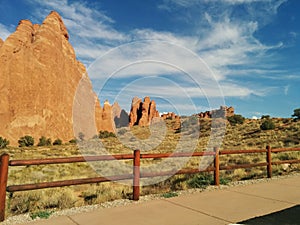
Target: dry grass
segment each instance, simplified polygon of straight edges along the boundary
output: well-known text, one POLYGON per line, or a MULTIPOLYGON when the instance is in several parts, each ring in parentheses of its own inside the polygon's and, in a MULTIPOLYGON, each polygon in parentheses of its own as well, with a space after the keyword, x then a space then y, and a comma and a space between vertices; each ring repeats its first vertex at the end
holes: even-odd
MULTIPOLYGON (((211 124, 211 120, 200 120, 200 134, 196 132, 198 128, 194 121, 188 121, 189 126, 179 132, 174 129, 174 121, 167 120, 165 134, 161 138, 159 131, 147 128, 134 127, 130 130, 121 127, 122 141, 117 137, 110 137, 102 140, 103 149, 97 147, 97 140, 86 143, 86 147, 83 153, 89 155, 102 154, 104 149, 110 154, 132 153, 134 149, 141 147, 146 149, 144 153, 155 153, 172 152, 181 142, 182 135, 185 135, 184 146, 193 147, 192 140, 197 140, 195 151, 202 151, 206 149, 209 142, 211 124), (141 145, 141 139, 147 145, 141 145), (148 138, 152 139, 147 143, 148 138)), ((41 210, 51 210, 67 208, 89 204, 95 204, 121 198, 130 198, 132 191, 129 185, 117 183, 100 183, 102 184, 85 185, 21 192, 8 195, 7 207, 7 214, 12 215, 27 212, 35 212, 41 210)), ((276 126, 275 130, 265 131, 260 130, 260 120, 246 120, 245 124, 233 126, 227 124, 226 133, 222 141, 221 149, 264 149, 269 143, 273 148, 284 147, 300 147, 300 121, 296 122, 291 119, 272 119, 276 126)), ((119 171, 112 168, 112 162, 101 162, 101 170, 97 170, 98 166, 91 163, 80 163, 53 165, 14 167, 10 167, 8 183, 10 185, 82 178, 99 176, 99 172, 107 174, 115 174, 119 171)), ((60 146, 17 148, 11 147, 0 151, 9 153, 11 159, 24 159, 77 156, 83 154, 76 145, 67 144, 60 146)), ((142 187, 142 194, 166 193, 189 188, 204 184, 206 179, 210 182, 211 174, 200 175, 179 175, 171 177, 159 183, 142 187)), ((266 169, 257 167, 250 169, 239 169, 232 171, 221 171, 221 178, 224 182, 247 179, 266 177, 266 169)), ((241 155, 221 155, 221 165, 229 165, 265 162, 265 154, 245 154, 241 155)), ((168 170, 181 162, 172 159, 165 161, 161 159, 149 159, 141 161, 143 167, 159 165, 159 170, 168 170)), ((280 175, 300 170, 300 164, 280 165, 273 167, 273 175, 280 175)), ((273 154, 273 161, 300 158, 300 153, 295 152, 273 154)), ((200 158, 193 158, 183 163, 182 168, 199 168, 200 158)), ((131 172, 132 160, 127 160, 123 164, 127 171, 131 172)))

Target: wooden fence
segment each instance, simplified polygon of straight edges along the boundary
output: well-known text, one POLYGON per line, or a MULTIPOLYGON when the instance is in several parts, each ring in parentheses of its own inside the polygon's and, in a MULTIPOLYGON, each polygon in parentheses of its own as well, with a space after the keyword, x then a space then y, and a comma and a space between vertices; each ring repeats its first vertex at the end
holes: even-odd
POLYGON ((291 164, 300 163, 300 159, 285 160, 277 161, 272 161, 272 153, 296 151, 300 151, 300 148, 288 148, 272 149, 268 145, 266 149, 250 150, 223 150, 219 151, 216 147, 214 151, 206 152, 182 153, 141 154, 139 150, 135 150, 133 154, 111 155, 78 157, 60 158, 37 159, 27 160, 9 160, 9 154, 2 154, 0 157, 0 222, 5 220, 5 212, 6 192, 14 192, 66 186, 97 183, 133 179, 133 200, 139 200, 140 192, 140 179, 145 178, 161 176, 166 176, 182 174, 194 174, 204 172, 214 172, 214 185, 220 185, 220 170, 233 170, 241 168, 263 167, 265 166, 267 170, 267 177, 272 178, 272 165, 278 165, 287 163, 291 164), (115 176, 77 179, 30 184, 14 185, 7 186, 8 174, 9 167, 14 166, 23 166, 55 164, 72 163, 98 161, 106 161, 108 160, 133 160, 133 170, 132 174, 126 174, 115 176), (140 159, 154 159, 174 157, 200 157, 204 156, 213 156, 214 160, 213 165, 204 170, 194 169, 182 169, 178 171, 152 172, 140 172, 140 159), (266 154, 266 162, 247 164, 243 164, 220 166, 220 155, 244 154, 248 153, 262 153, 266 154))

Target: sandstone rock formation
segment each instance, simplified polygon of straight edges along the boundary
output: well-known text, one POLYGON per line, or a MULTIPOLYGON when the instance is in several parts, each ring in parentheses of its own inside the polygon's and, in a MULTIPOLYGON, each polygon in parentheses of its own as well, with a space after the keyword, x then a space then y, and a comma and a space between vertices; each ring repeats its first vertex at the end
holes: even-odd
POLYGON ((129 124, 129 116, 127 112, 123 109, 121 109, 121 108, 117 102, 115 102, 112 106, 112 116, 114 120, 115 127, 118 128, 123 127, 127 127, 129 124))
POLYGON ((199 118, 205 118, 203 119, 211 118, 224 117, 230 117, 234 115, 234 109, 233 107, 221 106, 220 105, 220 109, 213 110, 204 112, 200 112, 198 115, 199 118))
MULTIPOLYGON (((104 117, 105 124, 110 117, 108 112, 110 109, 105 103, 102 111, 98 98, 92 90, 92 86, 83 64, 76 60, 75 52, 68 40, 69 36, 66 28, 59 14, 55 12, 51 12, 46 18, 41 25, 34 25, 28 20, 21 20, 15 32, 10 35, 4 42, 0 40, 0 119, 1 123, 0 130, 0 135, 10 140, 13 146, 21 136, 30 135, 37 139, 42 135, 54 139, 59 138, 64 141, 68 141, 74 137, 73 128, 73 116, 72 112, 75 93, 79 82, 81 82, 81 88, 86 92, 85 96, 81 96, 82 102, 86 102, 82 106, 89 103, 96 110, 91 110, 97 115, 85 115, 93 118, 97 126, 89 131, 92 133, 100 129, 105 129, 104 125, 102 121, 104 117)), ((110 126, 108 129, 112 130, 110 126)))
POLYGON ((161 115, 161 119, 162 118, 165 120, 171 120, 175 121, 172 128, 175 130, 179 129, 181 126, 181 120, 179 115, 177 115, 173 112, 167 112, 169 113, 165 113, 161 115))
POLYGON ((129 126, 137 125, 142 126, 149 126, 153 119, 158 118, 159 118, 159 113, 156 109, 156 104, 154 100, 150 100, 150 97, 146 96, 148 97, 145 97, 143 103, 142 100, 137 97, 134 97, 132 101, 131 108, 129 116, 129 126))
POLYGON ((113 114, 112 107, 108 101, 107 99, 104 103, 102 111, 102 113, 99 125, 99 130, 105 130, 110 132, 114 132, 115 127, 114 123, 114 119, 113 114))

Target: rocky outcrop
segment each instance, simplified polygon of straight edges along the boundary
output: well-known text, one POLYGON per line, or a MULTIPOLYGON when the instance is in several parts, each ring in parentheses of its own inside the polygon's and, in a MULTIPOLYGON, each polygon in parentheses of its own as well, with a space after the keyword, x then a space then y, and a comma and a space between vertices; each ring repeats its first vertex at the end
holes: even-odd
POLYGON ((30 135, 37 139, 42 135, 54 139, 59 138, 64 141, 68 141, 74 137, 73 128, 73 104, 75 93, 79 83, 86 94, 82 96, 83 102, 88 102, 96 110, 91 110, 95 115, 86 115, 86 117, 92 117, 98 127, 91 129, 90 133, 101 129, 105 129, 105 124, 109 125, 108 129, 112 130, 107 121, 110 117, 108 111, 111 109, 105 104, 102 110, 99 101, 97 97, 92 90, 92 86, 83 64, 76 60, 76 56, 73 48, 69 42, 69 35, 65 26, 59 14, 55 12, 51 12, 46 18, 41 25, 34 25, 28 20, 21 20, 15 32, 10 35, 4 42, 0 41, 0 119, 1 123, 0 130, 0 135, 9 139, 12 145, 16 144, 18 139, 22 136, 26 135, 30 135))
POLYGON ((123 109, 121 109, 121 108, 117 102, 115 102, 112 106, 112 114, 114 121, 114 123, 116 128, 127 127, 129 124, 129 116, 127 112, 123 109))
POLYGON ((135 96, 132 100, 130 113, 129 114, 129 126, 131 127, 135 125, 138 125, 139 120, 141 117, 141 110, 142 100, 140 98, 136 97, 135 96))
POLYGON ((205 118, 203 119, 211 118, 224 117, 230 117, 234 115, 234 109, 233 107, 221 106, 220 105, 220 109, 212 110, 213 111, 200 112, 198 115, 199 118, 205 118))
POLYGON ((170 120, 174 121, 173 126, 172 128, 176 130, 180 128, 181 126, 181 120, 179 115, 177 115, 173 112, 167 112, 169 113, 165 113, 161 115, 161 118, 165 120, 170 120))
POLYGON ((156 109, 156 104, 154 100, 150 100, 150 97, 146 96, 148 97, 145 97, 143 103, 140 98, 136 97, 134 97, 132 101, 131 108, 129 116, 129 126, 139 125, 140 126, 146 126, 150 125, 154 118, 159 118, 159 113, 156 109))
POLYGON ((105 130, 110 132, 114 132, 114 122, 112 110, 112 106, 109 103, 107 99, 104 103, 102 111, 102 117, 100 125, 100 129, 98 130, 105 130))

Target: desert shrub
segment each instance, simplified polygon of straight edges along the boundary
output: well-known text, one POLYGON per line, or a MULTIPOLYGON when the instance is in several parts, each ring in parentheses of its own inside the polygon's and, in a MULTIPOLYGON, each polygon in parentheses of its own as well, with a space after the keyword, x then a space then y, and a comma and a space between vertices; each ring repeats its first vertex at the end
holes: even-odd
POLYGON ((54 139, 53 145, 62 145, 62 140, 60 139, 56 139, 55 141, 54 139))
POLYGON ((51 139, 52 138, 46 138, 45 136, 41 136, 41 138, 39 138, 39 141, 38 146, 50 146, 52 142, 51 139))
POLYGON ((230 117, 227 117, 227 119, 230 123, 231 125, 242 124, 244 123, 245 119, 242 115, 237 114, 230 117))
POLYGON ((261 130, 270 130, 275 129, 275 125, 272 120, 268 119, 266 120, 264 120, 261 125, 261 127, 260 125, 261 130))
POLYGON ((27 135, 22 137, 18 140, 19 147, 24 147, 33 146, 34 144, 34 138, 31 136, 27 135))
POLYGON ((116 136, 113 132, 105 131, 100 131, 99 133, 99 137, 100 139, 112 137, 116 137, 116 136))
POLYGON ((270 119, 270 115, 263 115, 262 114, 261 119, 270 119))
POLYGON ((0 149, 6 148, 9 144, 9 141, 6 139, 0 136, 0 149))
POLYGON ((211 175, 202 174, 198 174, 192 177, 192 178, 188 180, 188 183, 187 181, 189 187, 194 188, 201 188, 205 187, 214 183, 213 178, 211 175))
POLYGON ((125 129, 121 129, 118 131, 118 135, 123 135, 128 131, 125 129))
POLYGON ((300 119, 300 108, 296 109, 294 109, 294 115, 293 113, 292 117, 296 117, 296 119, 300 119))
POLYGON ((78 137, 80 141, 83 141, 85 137, 84 133, 80 132, 79 131, 78 137))
POLYGON ((170 192, 162 194, 162 197, 167 198, 177 197, 179 195, 175 192, 170 192))
POLYGON ((74 138, 75 139, 71 139, 69 142, 69 143, 74 144, 78 143, 76 142, 78 141, 74 138))
POLYGON ((33 220, 37 218, 41 218, 48 219, 53 212, 54 211, 50 211, 44 210, 46 211, 42 210, 44 211, 39 211, 31 213, 30 212, 30 216, 33 220))

